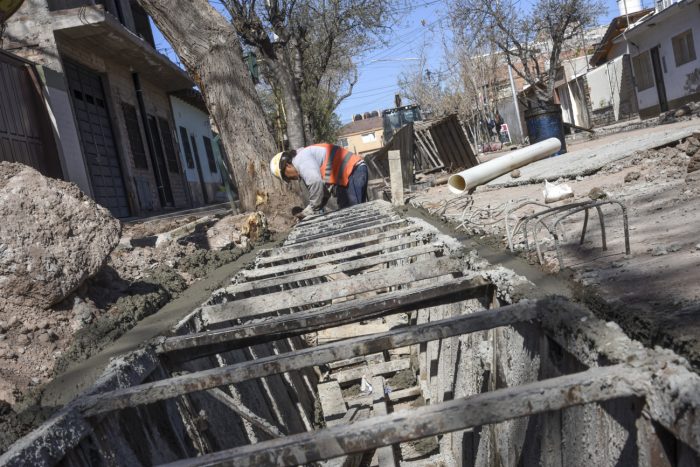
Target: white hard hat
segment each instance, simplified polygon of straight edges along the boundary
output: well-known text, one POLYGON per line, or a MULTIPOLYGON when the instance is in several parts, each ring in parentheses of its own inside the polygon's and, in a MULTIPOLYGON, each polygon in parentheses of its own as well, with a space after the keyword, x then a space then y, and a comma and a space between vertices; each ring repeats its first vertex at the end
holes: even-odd
POLYGON ((280 152, 274 155, 270 162, 270 169, 274 176, 282 180, 284 180, 282 176, 280 164, 280 161, 283 153, 281 152, 280 152))

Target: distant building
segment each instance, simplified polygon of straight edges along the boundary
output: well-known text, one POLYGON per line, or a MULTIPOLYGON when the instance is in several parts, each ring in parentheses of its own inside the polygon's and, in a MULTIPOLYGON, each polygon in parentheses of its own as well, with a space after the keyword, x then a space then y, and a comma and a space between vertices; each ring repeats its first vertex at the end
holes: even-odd
POLYGON ((174 93, 170 95, 178 142, 180 147, 181 163, 184 169, 186 179, 195 205, 201 205, 223 200, 224 194, 221 189, 223 181, 221 171, 218 162, 223 160, 218 141, 212 131, 210 119, 201 93, 193 89, 174 93))
POLYGON ((665 0, 657 3, 656 12, 640 20, 625 34, 630 46, 630 52, 635 78, 639 113, 642 118, 653 117, 664 111, 677 108, 686 103, 700 100, 700 61, 697 56, 700 49, 700 0, 684 0, 676 2, 665 0))
POLYGON ((363 156, 376 151, 384 146, 383 129, 383 120, 381 116, 368 116, 368 118, 359 118, 341 128, 338 135, 338 144, 359 155, 363 156))
POLYGON ((156 51, 148 17, 136 0, 33 0, 26 2, 8 22, 3 38, 3 48, 36 64, 41 70, 39 83, 55 123, 55 146, 63 178, 76 183, 81 189, 120 218, 145 214, 150 211, 191 206, 192 202, 178 154, 174 124, 168 93, 193 88, 193 83, 186 74, 166 57, 156 51))

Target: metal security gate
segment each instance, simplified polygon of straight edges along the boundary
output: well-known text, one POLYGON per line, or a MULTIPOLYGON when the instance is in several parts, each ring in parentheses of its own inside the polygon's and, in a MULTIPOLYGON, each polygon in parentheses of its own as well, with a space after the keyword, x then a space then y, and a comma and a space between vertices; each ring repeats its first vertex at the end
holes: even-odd
POLYGON ((102 205, 110 210, 115 217, 128 217, 130 213, 119 158, 116 147, 105 95, 100 77, 76 64, 68 61, 64 61, 65 70, 71 93, 83 151, 87 164, 90 176, 95 200, 102 205))
POLYGON ((57 178, 62 178, 60 165, 46 110, 43 103, 39 82, 34 69, 30 64, 6 53, 0 51, 0 161, 16 162, 28 165, 38 170, 45 175, 57 178))

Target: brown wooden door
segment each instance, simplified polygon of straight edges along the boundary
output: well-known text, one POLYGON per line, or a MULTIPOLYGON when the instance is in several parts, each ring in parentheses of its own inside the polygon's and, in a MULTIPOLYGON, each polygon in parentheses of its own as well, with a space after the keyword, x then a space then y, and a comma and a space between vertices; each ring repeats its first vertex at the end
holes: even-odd
POLYGON ((62 178, 62 172, 50 123, 34 68, 28 64, 7 54, 0 52, 0 161, 18 162, 28 165, 38 170, 44 175, 56 178, 62 178))

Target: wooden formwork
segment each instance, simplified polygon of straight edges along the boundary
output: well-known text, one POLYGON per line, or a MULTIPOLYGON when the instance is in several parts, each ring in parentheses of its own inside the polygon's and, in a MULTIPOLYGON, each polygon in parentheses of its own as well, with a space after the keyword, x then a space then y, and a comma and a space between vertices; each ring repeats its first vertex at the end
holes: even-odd
POLYGON ((373 202, 307 220, 296 227, 283 246, 260 253, 253 268, 244 270, 178 326, 171 336, 164 336, 124 363, 135 376, 99 386, 71 403, 46 424, 22 440, 0 458, 2 465, 59 464, 95 427, 121 412, 175 400, 180 413, 192 420, 189 435, 196 456, 166 459, 174 465, 298 465, 339 457, 348 460, 374 456, 378 465, 397 465, 400 443, 577 406, 631 397, 645 402, 645 414, 695 452, 700 451, 700 432, 697 415, 700 404, 700 379, 668 352, 656 352, 637 346, 613 327, 596 327, 592 314, 561 299, 527 300, 494 308, 496 290, 487 271, 471 271, 463 252, 455 249, 427 225, 398 216, 388 203, 373 202), (385 375, 408 368, 430 372, 430 362, 416 364, 396 349, 410 349, 410 359, 421 359, 415 352, 425 344, 520 324, 536 325, 567 352, 576 353, 582 341, 593 348, 580 371, 464 397, 441 398, 407 412, 392 412, 392 402, 408 396, 430 399, 426 384, 387 393, 385 375), (325 427, 310 424, 295 433, 278 418, 265 416, 244 405, 236 386, 251 381, 266 381, 265 390, 274 395, 273 377, 281 377, 281 383, 300 380, 301 371, 319 369, 322 391, 338 403, 327 409, 325 427), (231 417, 240 417, 252 433, 264 433, 264 438, 220 450, 199 433, 195 394, 205 394, 219 402, 231 417), (323 342, 314 342, 322 332, 398 315, 409 316, 407 324, 366 334, 350 331, 323 342), (470 299, 482 304, 481 309, 434 319, 417 319, 419 310, 442 305, 458 305, 470 299), (340 385, 354 384, 365 375, 376 391, 357 400, 337 400, 340 385), (287 350, 260 355, 261 346, 304 338, 310 345, 289 345, 287 350), (221 355, 246 349, 256 358, 227 364, 221 355), (191 362, 218 361, 218 366, 192 370, 191 362), (607 365, 594 366, 603 359, 607 365))

